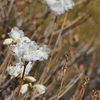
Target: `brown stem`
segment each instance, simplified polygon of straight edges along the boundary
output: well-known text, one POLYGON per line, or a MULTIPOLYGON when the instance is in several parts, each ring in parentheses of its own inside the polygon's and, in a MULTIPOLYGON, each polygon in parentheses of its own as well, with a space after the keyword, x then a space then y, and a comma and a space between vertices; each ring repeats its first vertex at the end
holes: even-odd
POLYGON ((25 71, 27 65, 26 61, 25 64, 23 72, 22 77, 19 88, 18 93, 18 95, 17 100, 19 100, 21 87, 22 87, 24 77, 25 71))

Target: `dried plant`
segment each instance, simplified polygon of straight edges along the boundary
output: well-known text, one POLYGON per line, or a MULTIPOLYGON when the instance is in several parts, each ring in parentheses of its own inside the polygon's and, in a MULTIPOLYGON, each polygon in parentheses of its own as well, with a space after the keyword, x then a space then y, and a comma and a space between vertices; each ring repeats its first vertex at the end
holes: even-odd
POLYGON ((100 100, 100 94, 99 87, 100 81, 99 77, 100 73, 99 62, 99 49, 100 41, 99 43, 100 33, 99 28, 100 26, 96 23, 98 22, 93 13, 96 13, 95 6, 96 2, 100 1, 84 0, 31 0, 0 0, 0 59, 0 100, 100 100), (86 78, 85 83, 84 81, 85 77, 86 78), (91 7, 93 4, 94 8, 91 7))

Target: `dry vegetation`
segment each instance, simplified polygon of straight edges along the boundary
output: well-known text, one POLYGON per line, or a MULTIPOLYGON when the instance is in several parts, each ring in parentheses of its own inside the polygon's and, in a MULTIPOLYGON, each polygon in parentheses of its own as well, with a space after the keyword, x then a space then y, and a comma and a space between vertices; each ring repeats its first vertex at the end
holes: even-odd
POLYGON ((0 100, 5 100, 5 98, 10 98, 6 100, 16 100, 19 95, 19 100, 75 100, 100 100, 100 61, 100 57, 99 53, 100 47, 99 48, 100 42, 100 1, 98 0, 73 0, 76 2, 76 6, 71 10, 62 15, 56 16, 52 15, 50 12, 46 12, 44 7, 40 0, 0 0, 0 67, 0 100), (17 92, 19 88, 20 84, 20 80, 16 78, 12 79, 9 78, 11 77, 7 74, 6 69, 10 64, 15 64, 14 59, 11 53, 8 49, 8 47, 3 45, 3 41, 8 37, 7 33, 15 26, 24 31, 26 36, 27 36, 32 40, 36 41, 39 45, 47 44, 51 51, 50 56, 49 54, 49 59, 42 62, 40 61, 33 62, 33 67, 30 73, 30 75, 35 77, 37 79, 37 83, 39 83, 44 84, 47 88, 46 93, 42 95, 38 94, 36 91, 32 90, 28 91, 26 94, 22 95, 17 92))

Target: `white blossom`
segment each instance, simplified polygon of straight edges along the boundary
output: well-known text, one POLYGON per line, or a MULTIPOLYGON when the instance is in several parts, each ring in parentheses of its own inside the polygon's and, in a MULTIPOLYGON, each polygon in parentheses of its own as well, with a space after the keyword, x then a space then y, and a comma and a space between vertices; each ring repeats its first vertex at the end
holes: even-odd
POLYGON ((37 85, 32 86, 36 88, 36 91, 40 93, 40 94, 44 94, 46 90, 46 87, 45 86, 40 84, 35 84, 37 85))
POLYGON ((16 26, 16 28, 12 28, 10 33, 8 33, 9 37, 13 39, 19 39, 23 37, 24 37, 24 33, 21 29, 20 31, 16 26))
POLYGON ((48 53, 50 53, 50 49, 48 49, 46 45, 45 45, 41 47, 37 45, 35 41, 32 41, 28 43, 23 43, 19 42, 15 45, 10 45, 11 50, 13 51, 15 56, 18 57, 19 61, 22 59, 24 61, 34 61, 41 60, 39 61, 46 59, 48 59, 48 53))
POLYGON ((24 67, 22 66, 18 63, 16 63, 16 66, 11 66, 7 67, 7 71, 10 76, 11 74, 11 78, 17 77, 18 75, 23 73, 24 67))
POLYGON ((29 88, 28 85, 29 84, 26 84, 22 85, 20 92, 23 94, 27 92, 29 88))
MULTIPOLYGON (((19 28, 13 28, 10 33, 7 34, 11 37, 7 39, 4 42, 4 44, 10 44, 8 45, 10 50, 11 50, 13 55, 14 55, 16 62, 17 63, 13 66, 11 66, 7 67, 7 71, 10 76, 11 74, 11 78, 17 77, 18 75, 22 75, 24 70, 24 67, 25 69, 25 71, 24 76, 28 75, 28 74, 30 71, 32 67, 32 65, 31 61, 35 61, 39 60, 41 61, 45 59, 48 59, 48 54, 50 53, 50 49, 47 48, 47 45, 44 45, 41 47, 38 45, 37 44, 35 41, 31 41, 29 38, 24 36, 24 32, 23 31, 18 29, 19 28), (26 67, 24 66, 24 62, 26 61, 30 62, 26 65, 26 67)), ((33 77, 29 77, 28 80, 30 80, 32 82, 36 81, 33 77)))
POLYGON ((62 14, 66 11, 68 11, 68 10, 73 8, 74 4, 75 3, 71 0, 46 0, 46 3, 49 7, 53 14, 57 15, 62 14))
POLYGON ((17 42, 20 42, 18 41, 23 42, 30 42, 31 41, 28 37, 24 37, 24 33, 21 29, 20 31, 16 26, 16 28, 12 28, 11 32, 7 34, 9 35, 9 37, 13 39, 17 42))
POLYGON ((23 55, 23 60, 26 61, 30 60, 35 61, 40 60, 41 61, 45 59, 48 59, 48 53, 50 53, 50 49, 46 48, 46 46, 40 47, 36 49, 34 46, 29 47, 31 46, 28 47, 28 52, 27 53, 23 55))
MULTIPOLYGON (((24 70, 24 66, 20 63, 16 63, 16 66, 11 66, 7 67, 7 71, 10 76, 11 74, 11 78, 17 77, 19 74, 22 75, 24 70)), ((25 71, 24 76, 28 75, 28 74, 30 71, 32 67, 32 65, 30 61, 26 66, 26 67, 25 71)))

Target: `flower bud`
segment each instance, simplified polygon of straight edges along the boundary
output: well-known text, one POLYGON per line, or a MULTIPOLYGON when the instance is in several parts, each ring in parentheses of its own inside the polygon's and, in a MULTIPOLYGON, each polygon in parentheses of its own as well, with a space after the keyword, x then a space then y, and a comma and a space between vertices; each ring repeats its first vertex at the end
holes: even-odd
POLYGON ((25 75, 24 80, 26 80, 30 82, 35 82, 36 80, 34 77, 30 76, 26 76, 25 75))
POLYGON ((3 43, 4 45, 8 45, 12 43, 13 39, 9 38, 5 39, 3 43))
POLYGON ((22 85, 20 92, 23 94, 27 92, 29 88, 28 85, 29 84, 26 84, 22 85))

